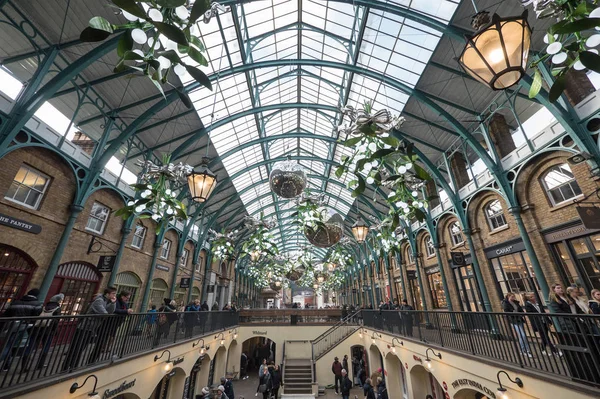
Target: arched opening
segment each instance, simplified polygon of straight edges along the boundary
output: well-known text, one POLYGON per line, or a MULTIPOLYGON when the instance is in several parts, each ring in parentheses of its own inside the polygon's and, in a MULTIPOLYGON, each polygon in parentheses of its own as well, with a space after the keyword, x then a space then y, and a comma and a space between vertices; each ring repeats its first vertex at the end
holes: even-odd
MULTIPOLYGON (((242 343, 242 353, 245 353, 247 357, 247 363, 246 372, 250 375, 254 374, 254 372, 258 373, 259 368, 263 361, 263 359, 267 359, 267 362, 271 361, 275 362, 276 358, 276 343, 268 338, 264 337, 253 337, 246 340, 242 343)), ((241 364, 241 357, 240 362, 241 364)))
POLYGON ((114 397, 114 399, 141 399, 139 396, 133 393, 122 393, 124 394, 119 394, 119 395, 114 397))
POLYGON ((362 385, 369 376, 369 369, 368 354, 363 345, 356 345, 351 347, 351 353, 352 371, 353 381, 355 385, 362 385))
POLYGON ((4 311, 9 304, 15 299, 19 298, 25 294, 30 280, 37 265, 29 255, 17 248, 4 244, 0 244, 0 311, 4 311))
POLYGON ((129 302, 129 304, 132 309, 136 309, 137 302, 136 301, 139 297, 139 289, 141 286, 141 280, 135 273, 131 272, 122 272, 117 274, 114 285, 118 293, 120 293, 124 291, 128 291, 131 295, 129 302))
MULTIPOLYGON (((208 382, 209 373, 211 366, 212 362, 210 356, 206 354, 202 354, 197 360, 191 370, 189 378, 187 381, 188 389, 187 387, 188 396, 184 396, 184 399, 195 399, 197 395, 201 395, 202 388, 208 386, 207 382, 208 382)), ((184 388, 184 393, 186 392, 184 388)))
POLYGON ((400 398, 401 392, 403 398, 407 398, 407 390, 405 378, 404 369, 401 362, 397 356, 391 352, 386 355, 385 360, 386 380, 386 386, 388 394, 388 397, 400 398))
POLYGON ((379 374, 384 372, 383 367, 383 359, 381 353, 376 345, 371 345, 369 348, 369 372, 367 376, 372 379, 372 384, 375 386, 377 383, 376 379, 373 381, 374 377, 378 376, 379 374))
POLYGON ((83 313, 90 302, 98 291, 98 286, 103 276, 97 270, 95 266, 90 263, 79 261, 60 264, 48 293, 46 300, 59 293, 65 294, 62 307, 62 314, 77 315, 83 313))
POLYGON ((240 357, 239 346, 236 340, 233 340, 230 345, 227 351, 226 374, 231 375, 233 379, 237 379, 240 373, 240 357))
POLYGON ((178 367, 176 367, 164 376, 156 386, 149 399, 162 399, 181 398, 183 394, 186 375, 184 370, 178 367))
POLYGON ((410 374, 412 390, 412 398, 424 398, 428 395, 431 395, 435 398, 442 398, 446 396, 440 384, 435 377, 422 366, 420 365, 416 365, 411 369, 410 374))
MULTIPOLYGON (((166 298, 166 293, 168 288, 167 284, 164 279, 156 278, 152 282, 150 293, 150 302, 149 306, 155 305, 159 307, 164 303, 163 299, 166 298)), ((144 311, 144 309, 141 310, 144 311)))
POLYGON ((454 395, 454 399, 491 399, 491 397, 485 395, 485 394, 470 388, 466 388, 459 391, 454 395))
POLYGON ((225 376, 226 372, 227 351, 224 346, 220 346, 215 355, 214 360, 211 364, 211 369, 209 373, 208 385, 211 386, 219 383, 221 377, 225 376))
POLYGON ((192 301, 197 300, 195 299, 200 299, 200 297, 201 293, 199 288, 197 287, 193 287, 192 290, 192 301))

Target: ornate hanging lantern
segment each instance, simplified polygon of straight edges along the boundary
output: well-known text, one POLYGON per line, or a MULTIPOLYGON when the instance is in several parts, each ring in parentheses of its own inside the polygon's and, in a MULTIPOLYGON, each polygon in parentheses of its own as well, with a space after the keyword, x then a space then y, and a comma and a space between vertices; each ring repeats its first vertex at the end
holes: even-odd
POLYGON ((369 231, 369 228, 363 220, 361 216, 359 215, 356 221, 352 227, 352 232, 356 240, 359 244, 362 244, 366 239, 367 235, 369 231))
POLYGON ((504 90, 516 84, 526 72, 531 39, 531 29, 527 21, 528 13, 526 9, 521 16, 502 18, 496 14, 492 15, 491 23, 487 12, 483 11, 476 14, 471 21, 472 26, 478 31, 472 36, 466 36, 467 43, 458 60, 459 63, 469 75, 494 90, 504 90))
POLYGON ((271 190, 279 196, 283 198, 291 199, 300 195, 306 187, 307 183, 307 178, 303 167, 299 164, 290 160, 276 162, 274 165, 269 178, 271 190))
POLYGON ((205 202, 214 190, 217 184, 217 179, 215 174, 208 168, 209 158, 203 156, 200 167, 197 171, 193 171, 187 176, 188 184, 192 198, 195 201, 201 203, 205 202))

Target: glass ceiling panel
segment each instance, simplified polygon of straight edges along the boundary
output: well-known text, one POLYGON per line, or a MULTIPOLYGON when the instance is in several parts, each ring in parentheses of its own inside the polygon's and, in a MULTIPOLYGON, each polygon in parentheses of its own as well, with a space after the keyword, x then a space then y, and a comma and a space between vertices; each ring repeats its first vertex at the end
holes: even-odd
MULTIPOLYGON (((201 27, 201 37, 206 47, 209 66, 200 68, 208 74, 246 63, 301 58, 352 64, 392 77, 410 87, 415 86, 440 39, 441 33, 411 20, 373 9, 366 13, 364 8, 345 3, 316 0, 302 0, 302 11, 298 12, 298 0, 264 0, 234 5, 236 13, 225 13, 218 17, 222 27, 221 33, 216 18, 201 27), (365 13, 367 17, 363 34, 359 32, 365 13), (353 42, 362 37, 360 45, 353 42)), ((289 65, 278 67, 262 68, 213 81, 214 92, 202 88, 190 94, 199 116, 206 126, 251 108, 288 103, 308 103, 339 107, 344 103, 360 108, 365 100, 373 100, 375 109, 387 108, 394 114, 400 114, 409 98, 406 94, 386 84, 342 69, 306 65, 300 66, 289 65)), ((268 207, 266 213, 280 212, 280 216, 288 217, 295 205, 291 202, 280 203, 275 208, 268 183, 258 183, 267 178, 271 165, 251 168, 254 164, 289 155, 299 155, 331 160, 339 164, 342 154, 349 154, 351 150, 334 142, 291 137, 245 147, 247 143, 265 137, 299 132, 337 138, 337 127, 341 122, 339 113, 325 110, 303 109, 285 109, 248 115, 234 120, 209 132, 218 155, 244 146, 242 150, 222 160, 229 176, 240 173, 232 182, 238 192, 251 187, 239 197, 250 213, 264 206, 268 207)), ((345 215, 354 201, 346 186, 348 175, 339 180, 334 176, 335 165, 314 160, 300 160, 309 173, 340 181, 342 186, 313 178, 309 179, 309 187, 315 191, 325 190, 330 195, 328 204, 345 215)), ((390 0, 390 2, 447 23, 452 17, 460 0, 390 0)), ((292 236, 285 241, 291 246, 299 239, 302 246, 307 242, 288 219, 281 229, 292 236)), ((182 78, 184 84, 192 80, 187 75, 182 78)))

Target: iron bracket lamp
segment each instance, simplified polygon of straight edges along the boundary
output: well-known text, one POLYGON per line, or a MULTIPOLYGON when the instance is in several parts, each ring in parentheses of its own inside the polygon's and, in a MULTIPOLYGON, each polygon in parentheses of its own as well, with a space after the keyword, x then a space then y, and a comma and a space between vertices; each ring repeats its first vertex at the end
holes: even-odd
POLYGON ((519 377, 515 377, 514 381, 505 370, 500 370, 497 374, 497 379, 499 386, 497 390, 497 394, 500 399, 509 399, 509 397, 507 393, 507 389, 503 386, 501 382, 500 375, 503 374, 507 377, 509 381, 515 384, 520 388, 523 388, 524 385, 522 381, 519 377))
POLYGON ((220 333, 216 335, 215 334, 215 339, 216 339, 220 336, 221 336, 220 345, 223 346, 225 341, 224 339, 224 335, 222 331, 221 333, 220 333))
POLYGON ((209 349, 209 346, 205 345, 203 337, 196 342, 195 341, 192 345, 193 348, 201 344, 199 343, 202 342, 199 353, 202 355, 206 352, 204 351, 209 349))
POLYGON ((442 355, 440 352, 436 353, 432 348, 428 348, 426 349, 425 358, 426 356, 425 360, 428 371, 432 369, 432 364, 431 360, 428 355, 428 352, 431 351, 433 355, 437 357, 441 360, 442 359, 442 355))
POLYGON ((77 382, 73 383, 69 390, 71 394, 75 393, 77 390, 84 387, 89 379, 92 378, 95 380, 94 383, 92 390, 93 391, 88 394, 89 398, 90 399, 100 399, 99 395, 96 391, 98 380, 97 376, 93 374, 92 374, 85 378, 85 379, 81 385, 80 386, 77 382))
POLYGON ((399 341, 397 342, 402 346, 404 345, 403 341, 402 341, 398 338, 394 337, 392 340, 392 344, 391 349, 393 353, 396 353, 396 346, 394 344, 395 341, 399 341))
POLYGON ((382 338, 382 335, 378 333, 374 332, 373 331, 371 338, 372 343, 374 344, 377 337, 378 338, 382 338))
POLYGON ((237 339, 237 337, 238 333, 237 328, 232 329, 234 330, 229 330, 228 334, 229 333, 230 335, 233 331, 233 339, 237 339))
POLYGON ((171 352, 167 349, 168 350, 162 350, 164 351, 160 355, 155 355, 154 359, 154 363, 160 359, 164 356, 165 353, 168 353, 168 357, 166 361, 165 360, 164 370, 167 374, 168 373, 172 370, 173 366, 173 364, 171 360, 170 361, 171 356, 171 352))

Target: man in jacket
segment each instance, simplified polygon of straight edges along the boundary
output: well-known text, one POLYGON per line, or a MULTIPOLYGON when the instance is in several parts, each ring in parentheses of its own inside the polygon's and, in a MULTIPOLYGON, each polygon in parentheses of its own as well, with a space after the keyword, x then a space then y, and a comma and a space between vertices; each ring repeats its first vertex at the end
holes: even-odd
MULTIPOLYGON (((1 332, 7 331, 8 338, 3 351, 0 357, 0 362, 3 362, 2 370, 6 371, 10 368, 13 358, 13 346, 18 345, 21 341, 26 331, 30 332, 33 326, 31 326, 27 323, 19 321, 3 322, 1 332)), ((3 317, 25 317, 38 316, 42 313, 43 307, 42 302, 38 300, 39 289, 33 289, 20 299, 13 301, 3 315, 3 317)))
POLYGON ((114 314, 120 316, 114 320, 109 320, 109 326, 107 330, 108 341, 105 344, 103 351, 108 351, 112 347, 118 330, 125 320, 127 315, 133 313, 133 311, 129 306, 129 301, 131 297, 131 293, 127 291, 123 291, 118 294, 117 299, 115 303, 115 309, 114 314))
POLYGON ((341 390, 342 399, 349 399, 350 391, 353 385, 351 380, 349 379, 348 375, 347 370, 343 369, 341 373, 342 373, 341 390))
POLYGON ((233 384, 231 380, 231 375, 227 375, 226 377, 221 377, 221 385, 223 385, 225 390, 224 391, 225 395, 229 398, 235 398, 233 386, 233 384))
POLYGON ((198 313, 196 313, 200 311, 200 300, 196 298, 193 302, 186 306, 184 316, 185 334, 185 338, 191 338, 193 334, 193 330, 194 326, 198 323, 198 313))
MULTIPOLYGON (((529 317, 533 331, 538 333, 541 339, 540 346, 542 354, 546 355, 550 353, 546 351, 549 347, 552 353, 556 355, 562 356, 562 354, 550 340, 548 327, 551 322, 546 316, 536 315, 529 317)), ((528 313, 541 314, 545 314, 544 310, 538 304, 534 294, 526 294, 525 311, 528 313)))
MULTIPOLYGON (((67 371, 77 367, 82 353, 95 335, 96 337, 96 344, 88 359, 88 363, 94 363, 99 356, 104 342, 107 337, 106 333, 107 329, 103 322, 107 320, 98 316, 82 317, 79 321, 73 338, 70 345, 63 367, 63 371, 67 371)), ((107 287, 102 294, 98 294, 87 309, 85 315, 106 315, 114 313, 116 306, 116 289, 113 287, 107 287)))
POLYGON ((331 369, 334 375, 335 380, 334 385, 335 383, 335 393, 339 395, 338 385, 338 381, 341 385, 342 377, 342 369, 343 369, 342 365, 339 361, 338 357, 335 357, 331 369))
POLYGON ((209 311, 209 307, 206 300, 202 303, 200 310, 203 311, 209 311))
POLYGON ((405 336, 412 337, 413 333, 413 316, 411 312, 414 308, 408 304, 407 300, 403 299, 401 307, 400 306, 401 314, 402 324, 405 336))

